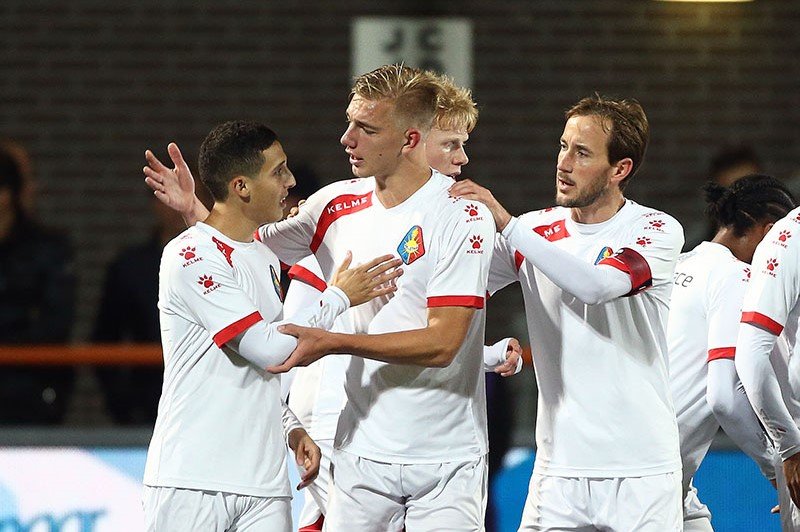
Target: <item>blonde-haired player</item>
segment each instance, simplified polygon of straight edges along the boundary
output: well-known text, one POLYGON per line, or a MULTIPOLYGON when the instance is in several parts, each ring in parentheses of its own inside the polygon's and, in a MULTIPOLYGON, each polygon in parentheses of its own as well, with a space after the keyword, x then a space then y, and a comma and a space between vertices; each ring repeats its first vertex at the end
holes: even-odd
MULTIPOLYGON (((484 305, 494 223, 485 205, 451 197, 447 191, 453 179, 429 168, 424 149, 438 108, 439 81, 425 72, 391 64, 357 78, 347 110, 348 127, 341 139, 356 179, 337 182, 312 195, 295 218, 260 228, 259 236, 286 263, 293 263, 314 252, 327 280, 335 260, 351 248, 356 262, 379 250, 400 254, 406 266, 395 296, 360 307, 347 315, 349 330, 367 334, 329 336, 316 329, 286 329, 300 336, 298 348, 280 370, 312 362, 325 354, 347 352, 353 355, 346 373, 347 402, 339 420, 336 437, 334 485, 325 524, 327 530, 444 530, 479 530, 483 527, 487 473, 487 437, 483 361, 484 305)), ((179 209, 190 222, 206 214, 199 203, 185 205, 166 194, 164 180, 182 182, 192 178, 183 165, 175 175, 156 170, 149 176, 158 196, 179 209)))

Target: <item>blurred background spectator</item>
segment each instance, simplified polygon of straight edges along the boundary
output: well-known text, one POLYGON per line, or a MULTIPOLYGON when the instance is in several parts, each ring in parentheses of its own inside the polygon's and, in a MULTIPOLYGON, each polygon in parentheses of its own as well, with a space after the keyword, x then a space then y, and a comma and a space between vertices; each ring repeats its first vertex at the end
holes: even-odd
MULTIPOLYGON (((63 235, 43 227, 34 220, 31 211, 33 200, 33 180, 29 158, 21 145, 7 139, 0 143, 0 344, 64 343, 69 340, 75 305, 75 286, 71 245, 63 235)), ((49 424, 62 422, 74 383, 74 369, 68 366, 28 367, 7 366, 0 373, 0 424, 49 424)))

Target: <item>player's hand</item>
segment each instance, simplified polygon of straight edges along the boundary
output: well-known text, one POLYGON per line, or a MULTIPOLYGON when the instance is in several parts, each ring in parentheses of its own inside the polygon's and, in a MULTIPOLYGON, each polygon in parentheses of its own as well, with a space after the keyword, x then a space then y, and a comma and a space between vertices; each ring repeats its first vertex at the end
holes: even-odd
POLYGON ((332 277, 331 284, 342 290, 349 298, 351 306, 356 306, 378 297, 390 294, 398 290, 394 282, 404 271, 398 267, 403 263, 400 259, 387 254, 376 258, 364 264, 351 268, 352 253, 348 251, 344 260, 332 277))
POLYGON ((497 201, 489 190, 481 186, 469 179, 464 179, 453 184, 448 191, 450 195, 480 202, 487 206, 490 210, 495 221, 496 227, 498 231, 502 231, 512 218, 509 212, 497 201))
POLYGON ((185 216, 192 214, 195 200, 195 184, 194 179, 176 143, 169 143, 168 148, 168 153, 175 167, 171 169, 166 167, 149 149, 144 152, 147 164, 143 169, 146 184, 154 191, 154 195, 164 204, 185 216))
POLYGON ((791 498, 795 505, 800 506, 800 453, 796 453, 783 461, 783 468, 787 485, 791 498))
POLYGON ((319 472, 321 456, 321 452, 319 448, 305 430, 298 428, 290 432, 289 437, 289 446, 294 451, 297 464, 300 470, 301 476, 301 481, 296 488, 298 490, 305 488, 315 480, 319 472))
POLYGON ((302 199, 298 201, 297 205, 292 207, 286 217, 287 219, 295 217, 299 212, 299 208, 307 201, 304 199, 302 199))
POLYGON ((514 375, 520 371, 522 366, 522 349, 519 341, 515 338, 511 338, 508 343, 505 356, 505 362, 494 369, 494 372, 499 374, 504 377, 508 377, 514 375))
POLYGON ((278 332, 296 337, 297 339, 297 345, 295 349, 283 363, 277 366, 273 366, 266 368, 269 373, 284 373, 298 366, 307 366, 329 353, 336 352, 333 348, 329 340, 334 334, 317 328, 304 327, 289 323, 278 327, 278 332))

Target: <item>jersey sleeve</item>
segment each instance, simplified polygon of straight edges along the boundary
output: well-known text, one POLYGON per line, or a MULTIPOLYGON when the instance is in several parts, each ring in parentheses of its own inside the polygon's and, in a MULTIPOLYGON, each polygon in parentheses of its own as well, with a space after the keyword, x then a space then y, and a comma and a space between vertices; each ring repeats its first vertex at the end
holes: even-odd
MULTIPOLYGON (((800 248, 800 234, 800 230, 790 227, 785 223, 777 223, 770 231, 758 246, 752 263, 752 276, 742 309, 741 321, 755 325, 778 335, 782 332, 789 314, 800 298, 800 275, 798 275, 800 248)), ((799 225, 791 220, 794 226, 799 225)))
POLYGON ((322 275, 319 267, 314 257, 308 257, 291 267, 288 273, 291 280, 284 302, 284 316, 290 318, 299 311, 318 301, 321 293, 327 288, 327 283, 322 279, 322 275))
POLYGON ((184 267, 174 259, 167 270, 169 277, 169 295, 171 303, 178 307, 181 314, 187 316, 208 331, 215 344, 220 347, 262 319, 260 312, 253 301, 238 285, 235 279, 233 270, 225 261, 222 254, 206 251, 199 255, 203 260, 184 267))
POLYGON ((487 293, 492 295, 501 289, 519 279, 519 270, 525 258, 517 251, 512 248, 504 237, 500 233, 496 233, 494 243, 494 248, 490 265, 488 280, 487 293))
POLYGON ((460 216, 452 216, 442 227, 442 232, 436 242, 436 261, 433 272, 427 286, 427 307, 458 306, 480 308, 484 308, 489 268, 493 250, 495 227, 491 214, 485 206, 479 204, 480 219, 470 222, 466 221, 460 216))
POLYGON ((598 264, 611 266, 625 273, 630 277, 632 289, 628 295, 633 295, 654 285, 670 283, 677 260, 684 242, 683 227, 673 218, 661 212, 652 212, 635 220, 627 242, 623 242, 617 252, 610 256, 601 260, 598 264))
POLYGON ((735 348, 738 335, 742 304, 748 284, 748 269, 744 263, 734 262, 722 266, 718 275, 714 275, 710 280, 708 288, 708 306, 707 310, 708 322, 708 330, 707 361, 735 358, 735 348))

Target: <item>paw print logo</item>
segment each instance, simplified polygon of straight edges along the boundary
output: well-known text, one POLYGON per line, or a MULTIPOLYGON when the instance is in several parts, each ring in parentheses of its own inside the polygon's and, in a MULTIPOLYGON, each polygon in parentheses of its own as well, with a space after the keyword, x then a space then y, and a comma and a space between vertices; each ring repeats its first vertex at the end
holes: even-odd
POLYGON ((479 235, 475 235, 470 238, 470 242, 472 246, 473 249, 480 249, 483 241, 483 238, 479 235))
POLYGON ((470 204, 466 206, 464 210, 468 213, 470 217, 473 217, 478 215, 478 208, 475 204, 470 204))
POLYGON ((791 232, 787 230, 784 230, 779 233, 778 239, 782 242, 786 242, 791 236, 791 232))
POLYGON ((653 220, 649 222, 649 225, 654 228, 660 228, 664 226, 665 224, 662 220, 658 219, 657 220, 653 220))
POLYGON ((187 260, 193 259, 196 255, 195 253, 196 249, 197 248, 193 247, 189 246, 190 247, 183 248, 179 254, 187 260))
POLYGON ((645 247, 650 244, 652 243, 651 239, 647 237, 639 237, 636 241, 637 244, 643 247, 645 247))
POLYGON ((742 280, 749 280, 751 277, 751 270, 749 267, 745 267, 747 268, 744 268, 745 279, 742 280))
POLYGON ((209 288, 214 285, 213 277, 208 275, 201 275, 197 283, 201 285, 205 288, 209 288))
POLYGON ((778 261, 774 258, 772 258, 767 261, 767 266, 766 266, 769 271, 773 271, 777 268, 779 264, 778 261))

